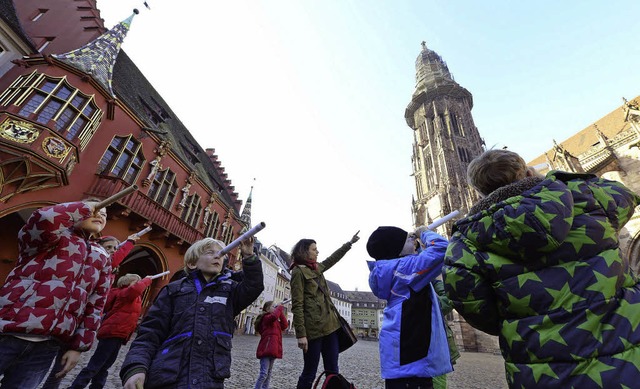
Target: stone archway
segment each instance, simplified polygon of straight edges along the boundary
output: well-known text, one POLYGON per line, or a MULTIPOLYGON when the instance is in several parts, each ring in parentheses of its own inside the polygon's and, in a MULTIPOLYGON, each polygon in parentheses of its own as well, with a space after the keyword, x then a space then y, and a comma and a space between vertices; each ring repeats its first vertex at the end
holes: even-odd
MULTIPOLYGON (((136 274, 143 278, 147 276, 161 273, 169 269, 166 259, 160 250, 153 246, 144 243, 135 245, 129 254, 118 267, 116 276, 114 281, 114 285, 121 276, 129 273, 136 274)), ((143 317, 155 298, 161 287, 165 285, 168 275, 162 278, 154 280, 150 287, 146 290, 142 297, 143 301, 143 317)))

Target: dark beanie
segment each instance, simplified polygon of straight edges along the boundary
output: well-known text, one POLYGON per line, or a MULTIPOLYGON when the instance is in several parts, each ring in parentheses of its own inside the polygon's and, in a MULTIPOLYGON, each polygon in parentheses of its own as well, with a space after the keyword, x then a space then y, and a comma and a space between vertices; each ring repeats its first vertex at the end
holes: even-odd
POLYGON ((377 228, 370 236, 366 245, 367 251, 371 257, 377 260, 386 259, 393 259, 399 257, 408 236, 408 233, 401 228, 389 226, 383 226, 377 228))

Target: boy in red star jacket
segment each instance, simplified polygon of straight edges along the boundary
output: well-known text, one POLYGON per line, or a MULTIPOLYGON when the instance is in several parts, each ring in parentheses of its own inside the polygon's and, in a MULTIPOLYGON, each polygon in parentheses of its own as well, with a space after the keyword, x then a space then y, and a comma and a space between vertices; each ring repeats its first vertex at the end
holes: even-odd
POLYGON ((9 274, 5 283, 0 289, 0 374, 4 374, 0 386, 23 388, 36 388, 43 379, 61 346, 68 349, 63 358, 64 374, 72 369, 78 361, 81 352, 90 349, 100 322, 100 318, 110 286, 110 260, 105 250, 93 241, 92 237, 102 231, 106 223, 106 209, 95 209, 96 201, 66 203, 42 208, 35 211, 18 234, 19 256, 15 267, 9 274))

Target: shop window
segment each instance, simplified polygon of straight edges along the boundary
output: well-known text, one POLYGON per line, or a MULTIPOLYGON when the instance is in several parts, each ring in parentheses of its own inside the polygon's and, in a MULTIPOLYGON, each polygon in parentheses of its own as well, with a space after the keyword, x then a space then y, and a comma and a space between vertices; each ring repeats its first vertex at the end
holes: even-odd
POLYGON ((134 183, 141 172, 145 159, 142 150, 141 143, 131 136, 127 136, 123 137, 115 136, 103 156, 98 165, 98 174, 118 177, 130 184, 134 183))
POLYGON ((148 196, 153 200, 162 205, 165 209, 170 209, 177 194, 178 190, 178 186, 175 179, 175 174, 169 168, 157 172, 150 186, 148 196))

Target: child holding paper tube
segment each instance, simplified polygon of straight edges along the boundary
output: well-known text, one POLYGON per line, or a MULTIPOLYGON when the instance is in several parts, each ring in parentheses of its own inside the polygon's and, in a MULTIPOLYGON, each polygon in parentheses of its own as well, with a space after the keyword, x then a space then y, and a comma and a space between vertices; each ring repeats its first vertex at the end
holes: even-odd
POLYGON ((605 388, 638 387, 640 352, 640 287, 619 247, 618 233, 631 218, 640 201, 640 197, 621 183, 584 173, 572 173, 553 170, 542 176, 527 166, 522 157, 508 150, 488 150, 470 162, 467 173, 469 183, 485 197, 471 208, 467 217, 457 222, 446 254, 444 272, 445 291, 459 314, 472 326, 486 333, 498 336, 505 365, 507 384, 512 388, 605 388))
POLYGON ((446 332, 438 297, 431 283, 440 275, 448 242, 445 238, 429 230, 424 226, 410 233, 398 227, 383 226, 376 229, 369 237, 366 248, 369 255, 376 261, 367 261, 370 270, 369 284, 374 296, 388 301, 383 313, 384 317, 379 337, 379 345, 381 360, 381 375, 385 382, 385 389, 411 388, 416 389, 433 389, 433 377, 449 373, 452 369, 446 332))
POLYGON ((108 370, 115 361, 122 345, 127 343, 137 325, 142 308, 142 295, 147 287, 151 285, 153 276, 142 278, 136 274, 125 274, 117 280, 117 287, 110 291, 105 307, 105 315, 97 334, 98 344, 96 349, 86 367, 82 369, 69 388, 74 389, 85 388, 91 381, 91 387, 104 387, 109 373, 108 370))
POLYGON ((125 389, 146 388, 187 387, 194 389, 203 388, 211 389, 224 388, 224 380, 230 376, 231 358, 231 342, 234 329, 234 317, 251 304, 260 294, 264 288, 261 262, 255 254, 252 237, 243 241, 240 247, 243 263, 244 279, 240 282, 232 281, 230 272, 223 265, 225 258, 220 252, 224 246, 223 242, 208 237, 194 243, 185 253, 185 264, 195 261, 196 270, 179 280, 168 284, 160 292, 141 324, 120 371, 120 375, 125 389))

